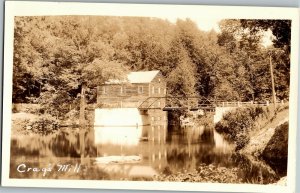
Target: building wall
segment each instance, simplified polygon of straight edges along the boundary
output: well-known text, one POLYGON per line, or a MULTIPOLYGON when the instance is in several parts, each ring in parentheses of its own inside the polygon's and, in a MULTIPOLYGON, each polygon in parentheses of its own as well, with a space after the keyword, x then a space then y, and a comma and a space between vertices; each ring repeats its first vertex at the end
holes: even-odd
POLYGON ((97 91, 97 103, 99 104, 98 108, 139 108, 140 116, 141 114, 143 124, 142 129, 142 138, 145 139, 146 138, 150 141, 156 143, 161 144, 166 142, 167 129, 168 123, 167 116, 167 112, 161 110, 161 108, 165 107, 166 98, 157 98, 166 96, 166 82, 164 78, 160 72, 150 83, 117 84, 112 84, 102 85, 98 86, 97 91))
POLYGON ((165 107, 165 99, 159 99, 153 98, 147 99, 150 97, 161 97, 165 96, 166 90, 166 84, 165 79, 160 72, 150 83, 137 83, 129 84, 131 83, 117 84, 110 84, 102 85, 98 86, 97 91, 97 104, 103 107, 110 107, 114 108, 119 107, 139 107, 144 101, 143 107, 156 108, 165 107), (149 99, 146 101, 144 100, 149 99))
POLYGON ((158 97, 162 97, 166 95, 166 81, 162 74, 160 73, 151 81, 150 85, 149 94, 150 97, 154 96, 155 97, 160 96, 158 97))
MULTIPOLYGON (((165 97, 166 95, 166 81, 162 74, 160 72, 151 82, 149 86, 149 97, 165 97)), ((166 99, 164 98, 158 98, 160 99, 154 98, 149 98, 146 104, 143 105, 143 107, 147 108, 147 106, 150 108, 160 108, 165 107, 166 101, 166 99)))
POLYGON ((127 107, 138 107, 138 105, 148 98, 149 94, 149 84, 121 84, 123 85, 117 84, 111 84, 109 85, 104 85, 98 86, 97 95, 97 104, 102 104, 104 108, 105 107, 120 107, 118 108, 127 107))

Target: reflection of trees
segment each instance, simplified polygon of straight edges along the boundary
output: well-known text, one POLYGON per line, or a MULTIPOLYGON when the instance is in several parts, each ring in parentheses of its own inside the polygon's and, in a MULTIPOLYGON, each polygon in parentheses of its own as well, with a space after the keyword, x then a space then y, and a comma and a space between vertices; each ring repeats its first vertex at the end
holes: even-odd
POLYGON ((228 154, 221 152, 215 150, 214 144, 204 144, 199 143, 197 144, 187 144, 189 145, 183 144, 172 145, 166 149, 168 149, 167 154, 167 160, 169 168, 168 173, 175 171, 180 171, 187 170, 191 171, 197 169, 201 165, 205 164, 206 165, 213 164, 217 166, 221 166, 230 167, 233 165, 230 158, 231 154, 229 152, 228 154))
MULTIPOLYGON (((79 135, 77 130, 71 130, 69 131, 63 131, 50 135, 44 136, 38 135, 40 134, 35 134, 31 136, 22 136, 15 138, 11 140, 11 152, 12 156, 16 155, 35 156, 44 156, 49 157, 53 156, 60 157, 80 157, 80 150, 79 135)), ((96 156, 96 149, 93 144, 93 132, 85 132, 85 156, 96 156)))
POLYGON ((178 148, 177 150, 177 148, 167 152, 167 161, 169 166, 172 172, 173 171, 181 171, 182 169, 186 169, 189 165, 189 169, 191 166, 192 168, 194 164, 191 164, 190 161, 195 159, 191 159, 191 157, 189 157, 188 151, 184 150, 178 148))
POLYGON ((204 164, 208 165, 211 164, 225 166, 227 167, 232 165, 231 161, 228 159, 230 156, 230 154, 228 154, 220 152, 215 151, 214 147, 209 145, 205 146, 201 146, 195 156, 197 157, 197 166, 204 164))
POLYGON ((71 134, 64 132, 62 132, 59 134, 53 139, 51 147, 52 150, 54 155, 58 157, 64 157, 68 156, 73 157, 80 157, 80 152, 79 139, 78 134, 74 134, 70 135, 71 134))
POLYGON ((21 156, 21 155, 38 156, 39 154, 39 147, 37 146, 36 145, 35 141, 31 141, 32 143, 33 144, 26 143, 27 140, 23 140, 25 141, 25 144, 20 143, 17 139, 12 139, 11 142, 11 149, 10 151, 12 156, 16 155, 21 156))
POLYGON ((184 169, 191 170, 197 169, 197 166, 202 163, 209 164, 215 162, 215 154, 213 150, 215 145, 214 138, 213 129, 202 127, 188 127, 188 126, 175 133, 169 133, 169 141, 171 141, 171 145, 168 149, 167 156, 167 160, 171 171, 180 171, 184 169))
POLYGON ((52 154, 49 149, 50 144, 52 139, 56 134, 54 134, 46 136, 42 136, 38 134, 33 134, 29 136, 27 136, 21 135, 17 137, 14 137, 11 141, 11 152, 12 156, 15 155, 26 155, 28 156, 33 155, 38 156, 36 155, 42 156, 52 154))
MULTIPOLYGON (((79 133, 77 132, 61 132, 54 138, 51 144, 51 148, 55 156, 60 157, 80 157, 80 148, 79 133)), ((92 132, 87 132, 83 135, 85 135, 84 139, 85 147, 85 156, 89 155, 90 156, 95 156, 96 154, 96 149, 93 145, 92 137, 90 137, 90 133, 92 132)))

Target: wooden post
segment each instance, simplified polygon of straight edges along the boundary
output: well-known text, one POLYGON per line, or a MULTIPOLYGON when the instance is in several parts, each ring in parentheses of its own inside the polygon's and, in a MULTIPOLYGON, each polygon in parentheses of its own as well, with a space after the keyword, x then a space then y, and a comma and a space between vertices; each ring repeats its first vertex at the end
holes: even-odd
POLYGON ((86 128, 84 127, 86 126, 85 119, 85 106, 86 108, 85 100, 85 96, 86 84, 84 83, 82 83, 81 93, 80 104, 79 126, 80 126, 79 130, 80 144, 80 149, 81 159, 85 158, 84 157, 85 146, 84 137, 86 128))
POLYGON ((84 94, 85 96, 86 85, 84 82, 82 85, 81 91, 80 106, 80 111, 79 124, 81 128, 84 128, 85 124, 85 117, 84 113, 85 111, 85 98, 84 94))

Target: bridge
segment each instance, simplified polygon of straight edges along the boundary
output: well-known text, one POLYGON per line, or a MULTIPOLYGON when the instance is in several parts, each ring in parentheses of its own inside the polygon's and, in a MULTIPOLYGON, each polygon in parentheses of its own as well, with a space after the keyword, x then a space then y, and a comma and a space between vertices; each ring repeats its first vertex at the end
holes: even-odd
POLYGON ((265 103, 255 103, 252 101, 248 102, 232 101, 228 101, 212 99, 209 99, 205 97, 197 96, 184 96, 180 97, 174 96, 167 96, 165 97, 149 97, 141 103, 138 107, 138 109, 143 110, 156 109, 160 109, 164 111, 181 110, 186 110, 195 111, 199 110, 210 111, 215 111, 216 107, 239 107, 255 105, 264 106, 268 106, 270 102, 266 101, 265 103))
MULTIPOLYGON (((185 97, 150 97, 143 101, 138 107, 138 109, 145 113, 149 110, 154 109, 158 109, 164 111, 184 110, 195 111, 202 111, 202 113, 214 113, 214 119, 213 117, 214 123, 219 122, 222 118, 224 114, 235 109, 239 107, 260 106, 269 106, 270 104, 268 101, 259 103, 251 101, 247 102, 233 101, 226 101, 213 99, 209 99, 204 97, 196 96, 189 96, 185 97)), ((284 101, 279 102, 282 104, 284 101)))

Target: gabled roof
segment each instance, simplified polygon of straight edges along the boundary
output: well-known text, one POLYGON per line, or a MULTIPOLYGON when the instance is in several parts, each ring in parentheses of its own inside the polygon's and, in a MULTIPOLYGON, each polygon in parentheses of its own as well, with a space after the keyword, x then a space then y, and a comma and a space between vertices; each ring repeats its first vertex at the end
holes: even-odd
POLYGON ((129 82, 132 83, 150 83, 155 77, 159 72, 158 70, 156 71, 145 71, 133 72, 129 73, 127 77, 129 82))
POLYGON ((110 80, 105 83, 106 84, 117 84, 129 82, 130 83, 150 83, 156 76, 160 71, 158 70, 154 71, 146 71, 130 72, 127 76, 128 81, 114 80, 110 80))

